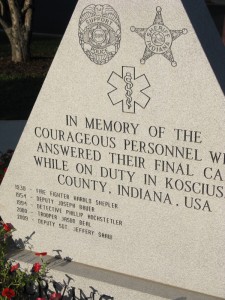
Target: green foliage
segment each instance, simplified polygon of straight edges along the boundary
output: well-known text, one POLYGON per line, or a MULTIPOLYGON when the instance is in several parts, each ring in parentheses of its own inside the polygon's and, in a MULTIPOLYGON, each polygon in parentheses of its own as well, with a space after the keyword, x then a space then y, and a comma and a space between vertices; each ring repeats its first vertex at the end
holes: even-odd
POLYGON ((9 42, 3 33, 0 32, 0 97, 1 101, 0 120, 27 120, 44 80, 61 39, 60 37, 33 36, 31 43, 31 55, 32 57, 30 61, 26 63, 21 63, 15 64, 11 62, 11 51, 9 42))
POLYGON ((2 109, 0 111, 0 120, 24 120, 28 119, 30 113, 37 97, 44 80, 44 78, 33 77, 29 77, 25 78, 24 76, 14 75, 4 76, 3 80, 0 74, 0 91, 1 105, 2 109))
POLYGON ((0 185, 6 172, 9 164, 10 162, 14 151, 13 150, 9 150, 5 153, 1 153, 0 151, 0 185))

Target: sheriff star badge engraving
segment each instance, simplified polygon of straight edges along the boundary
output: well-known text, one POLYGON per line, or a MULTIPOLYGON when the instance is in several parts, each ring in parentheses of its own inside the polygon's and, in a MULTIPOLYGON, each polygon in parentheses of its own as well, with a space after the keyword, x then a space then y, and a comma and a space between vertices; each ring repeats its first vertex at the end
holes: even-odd
POLYGON ((129 29, 133 32, 136 32, 145 42, 146 46, 143 57, 140 61, 143 65, 151 57, 156 54, 160 54, 164 56, 168 60, 170 61, 172 66, 175 67, 177 66, 177 62, 174 59, 173 54, 171 48, 174 41, 182 35, 188 33, 187 29, 177 30, 171 30, 166 26, 164 24, 161 12, 162 12, 162 8, 158 6, 156 9, 156 14, 154 22, 150 27, 146 28, 137 28, 133 26, 129 29))

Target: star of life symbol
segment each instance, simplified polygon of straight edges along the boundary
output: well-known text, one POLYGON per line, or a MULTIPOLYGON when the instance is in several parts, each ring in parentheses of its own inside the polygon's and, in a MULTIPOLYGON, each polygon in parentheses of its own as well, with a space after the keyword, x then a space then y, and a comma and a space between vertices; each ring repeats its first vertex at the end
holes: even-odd
POLYGON ((172 66, 175 67, 177 66, 177 62, 174 59, 173 54, 171 48, 174 41, 182 35, 188 33, 187 29, 177 30, 171 30, 165 26, 163 20, 161 12, 162 8, 158 6, 156 9, 156 14, 154 22, 149 28, 137 28, 133 26, 129 29, 133 32, 136 32, 140 37, 144 39, 146 46, 143 57, 140 61, 143 65, 151 57, 156 54, 160 54, 170 61, 172 66))
POLYGON ((122 76, 114 72, 109 76, 108 83, 115 89, 107 94, 108 95, 113 105, 115 105, 121 102, 122 104, 122 111, 125 113, 130 113, 134 114, 136 111, 136 107, 139 106, 144 109, 148 104, 151 98, 143 92, 150 87, 149 81, 145 75, 143 75, 136 77, 135 71, 135 67, 130 67, 122 66, 122 76))

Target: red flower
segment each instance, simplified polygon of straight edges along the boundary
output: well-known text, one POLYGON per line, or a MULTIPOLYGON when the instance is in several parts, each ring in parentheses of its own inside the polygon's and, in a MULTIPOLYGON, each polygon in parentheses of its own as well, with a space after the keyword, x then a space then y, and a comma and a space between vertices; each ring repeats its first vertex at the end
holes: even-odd
POLYGON ((36 263, 33 265, 33 272, 38 273, 40 270, 42 266, 40 265, 42 264, 36 263))
POLYGON ((10 272, 12 272, 16 271, 19 267, 20 266, 18 262, 16 265, 12 265, 10 269, 10 272))
POLYGON ((52 295, 51 293, 50 300, 60 300, 62 297, 61 293, 53 293, 52 295))
POLYGON ((14 228, 12 224, 10 223, 7 223, 3 224, 3 227, 6 232, 9 232, 14 228))
POLYGON ((10 298, 15 297, 15 293, 14 290, 13 290, 9 288, 5 288, 2 292, 2 296, 5 297, 7 297, 7 299, 12 299, 10 298))
POLYGON ((42 298, 38 297, 38 298, 35 299, 37 300, 48 300, 46 298, 42 298))
POLYGON ((34 254, 37 256, 46 256, 47 254, 47 252, 39 252, 41 253, 37 252, 34 254))

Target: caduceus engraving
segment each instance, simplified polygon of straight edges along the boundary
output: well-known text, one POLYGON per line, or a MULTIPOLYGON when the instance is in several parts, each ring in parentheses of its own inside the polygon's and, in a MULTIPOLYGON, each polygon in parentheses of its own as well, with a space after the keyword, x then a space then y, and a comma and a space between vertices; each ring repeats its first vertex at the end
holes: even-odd
POLYGON ((118 74, 113 71, 108 79, 108 83, 114 88, 108 95, 113 105, 117 105, 118 103, 122 103, 122 110, 124 113, 135 114, 137 107, 146 108, 151 98, 144 92, 151 86, 147 78, 144 74, 137 77, 135 71, 135 67, 123 66, 122 69, 122 75, 118 74))
POLYGON ((125 77, 124 78, 125 83, 126 83, 125 87, 126 93, 126 99, 127 97, 126 103, 128 107, 128 109, 131 109, 132 105, 132 99, 131 95, 133 94, 132 88, 133 86, 131 73, 129 72, 127 72, 125 77))

